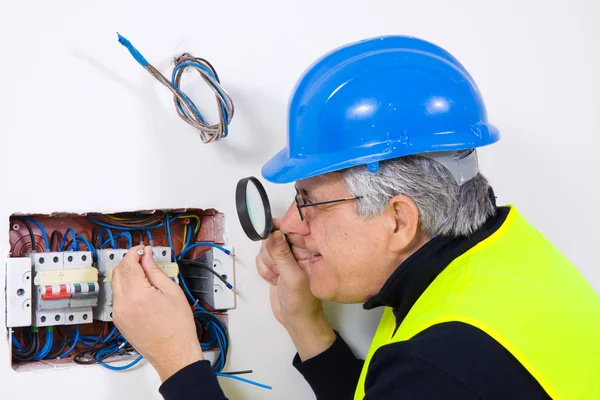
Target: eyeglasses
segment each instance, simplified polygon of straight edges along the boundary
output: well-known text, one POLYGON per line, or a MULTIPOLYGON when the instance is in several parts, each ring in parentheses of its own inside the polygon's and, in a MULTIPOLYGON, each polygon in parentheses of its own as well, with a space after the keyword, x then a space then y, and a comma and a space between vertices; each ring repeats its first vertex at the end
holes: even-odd
POLYGON ((296 189, 296 194, 295 199, 298 210, 300 215, 300 219, 304 222, 304 217, 302 209, 308 207, 336 203, 355 200, 362 198, 362 196, 358 196, 350 198, 345 198, 326 201, 320 202, 310 203, 305 200, 300 193, 296 189))

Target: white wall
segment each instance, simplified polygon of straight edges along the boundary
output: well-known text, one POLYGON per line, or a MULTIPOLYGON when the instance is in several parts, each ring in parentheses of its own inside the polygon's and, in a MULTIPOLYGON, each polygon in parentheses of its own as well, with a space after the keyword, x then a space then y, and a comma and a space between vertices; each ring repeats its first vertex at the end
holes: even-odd
MULTIPOLYGON (((40 0, 24 2, 3 1, 0 10, 0 131, 3 139, 0 147, 2 199, 0 205, 0 254, 8 254, 7 217, 11 212, 110 211, 168 207, 215 207, 228 215, 228 236, 238 255, 237 282, 241 295, 231 318, 231 369, 255 369, 254 379, 275 386, 271 393, 239 383, 223 382, 231 399, 312 399, 310 389, 290 364, 294 352, 283 330, 273 321, 268 303, 267 286, 255 275, 254 258, 259 246, 245 239, 235 216, 233 192, 237 179, 250 174, 259 175, 261 165, 285 143, 287 98, 296 79, 308 64, 325 52, 346 42, 381 34, 399 33, 422 37, 447 48, 464 63, 479 84, 488 105, 490 118, 503 132, 501 143, 480 152, 481 166, 494 185, 501 203, 513 203, 575 262, 596 288, 600 289, 597 255, 600 227, 597 152, 600 130, 600 62, 598 45, 600 6, 593 0, 548 3, 544 1, 356 1, 195 1, 163 2, 40 0), (229 138, 217 144, 203 145, 194 131, 176 116, 169 92, 143 70, 117 41, 116 30, 126 36, 156 66, 169 75, 169 58, 185 50, 211 60, 237 107, 229 138)), ((0 397, 28 399, 59 392, 62 399, 113 399, 145 399, 157 397, 158 378, 149 366, 118 374, 96 367, 17 375, 8 368, 8 345, 0 340, 0 397)), ((336 323, 355 347, 364 353, 378 314, 362 312, 358 306, 334 311, 336 323)), ((278 213, 292 200, 291 187, 268 186, 278 213)))

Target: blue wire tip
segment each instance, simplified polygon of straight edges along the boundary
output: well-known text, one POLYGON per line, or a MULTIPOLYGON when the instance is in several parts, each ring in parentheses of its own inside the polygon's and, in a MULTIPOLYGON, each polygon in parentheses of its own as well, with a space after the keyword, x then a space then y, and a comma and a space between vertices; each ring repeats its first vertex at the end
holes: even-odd
POLYGON ((148 62, 131 43, 129 40, 124 37, 118 32, 117 31, 118 39, 119 43, 126 47, 134 58, 141 66, 145 68, 148 64, 148 62))

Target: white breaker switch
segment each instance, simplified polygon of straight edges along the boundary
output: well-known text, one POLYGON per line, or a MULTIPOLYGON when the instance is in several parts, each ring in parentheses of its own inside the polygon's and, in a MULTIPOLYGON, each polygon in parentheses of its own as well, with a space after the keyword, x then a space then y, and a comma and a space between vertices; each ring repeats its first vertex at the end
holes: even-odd
POLYGON ((92 265, 92 253, 83 251, 70 251, 66 252, 54 252, 34 253, 30 255, 33 261, 34 273, 33 283, 35 288, 33 296, 33 325, 38 327, 58 325, 84 324, 93 322, 93 308, 97 305, 99 292, 98 277, 98 272, 92 265))
POLYGON ((6 327, 26 327, 31 325, 32 321, 32 260, 28 257, 21 257, 17 258, 9 258, 6 264, 6 327))
MULTIPOLYGON (((97 251, 97 267, 99 275, 98 283, 99 285, 99 291, 98 306, 94 308, 94 319, 107 322, 112 321, 112 310, 113 300, 111 283, 112 277, 112 270, 117 267, 128 251, 127 249, 102 249, 97 251)), ((172 266, 169 267, 172 255, 170 247, 161 247, 157 246, 152 248, 153 258, 162 270, 167 268, 167 272, 172 279, 178 282, 177 277, 170 276, 175 273, 172 266)))
POLYGON ((112 321, 112 306, 113 302, 110 278, 112 274, 112 270, 119 265, 120 261, 124 258, 128 251, 125 249, 102 249, 97 251, 97 267, 99 275, 98 284, 99 282, 99 292, 98 305, 94 309, 94 318, 98 320, 107 322, 112 321))
MULTIPOLYGON (((221 253, 213 252, 213 265, 214 271, 220 275, 234 287, 235 287, 234 274, 234 267, 235 257, 221 253)), ((226 287, 221 280, 214 278, 214 308, 220 310, 235 309, 235 293, 226 287)))

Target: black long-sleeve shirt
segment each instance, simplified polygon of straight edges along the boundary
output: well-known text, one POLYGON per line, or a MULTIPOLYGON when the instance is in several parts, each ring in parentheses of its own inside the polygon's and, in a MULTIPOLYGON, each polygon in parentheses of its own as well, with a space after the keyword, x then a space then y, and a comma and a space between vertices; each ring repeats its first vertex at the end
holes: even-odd
MULTIPOLYGON (((383 346, 376 351, 369 366, 365 384, 365 399, 383 400, 404 398, 411 399, 526 399, 530 400, 549 399, 548 395, 526 369, 502 346, 484 332, 470 325, 458 322, 448 322, 433 326, 408 340, 383 346)), ((367 309, 383 306, 392 307, 398 326, 415 302, 439 273, 456 258, 497 230, 503 223, 508 213, 508 208, 499 208, 497 214, 489 219, 483 227, 471 236, 454 238, 438 237, 433 239, 410 257, 392 274, 379 293, 363 305, 367 309)), ((332 346, 321 354, 301 363, 297 354, 292 363, 308 382, 319 400, 352 400, 364 362, 356 357, 338 333, 332 346)), ((207 361, 201 361, 186 367, 164 382, 159 391, 166 400, 200 399, 207 400, 221 400, 226 399, 207 361)))

